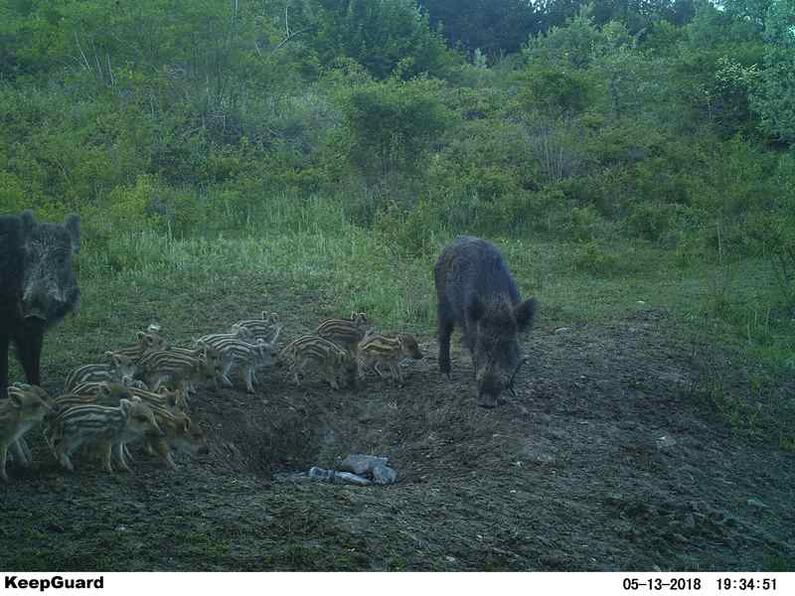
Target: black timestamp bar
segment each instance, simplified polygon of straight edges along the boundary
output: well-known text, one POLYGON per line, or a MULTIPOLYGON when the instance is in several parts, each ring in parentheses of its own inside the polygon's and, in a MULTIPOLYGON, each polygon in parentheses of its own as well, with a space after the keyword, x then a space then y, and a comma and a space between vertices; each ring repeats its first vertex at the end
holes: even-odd
POLYGON ((696 591, 702 589, 702 580, 696 577, 680 578, 671 578, 665 579, 657 577, 657 578, 640 579, 636 578, 623 578, 623 590, 640 590, 659 591, 663 590, 680 591, 696 591))
POLYGON ((717 578, 718 591, 776 591, 776 578, 726 578, 717 578))

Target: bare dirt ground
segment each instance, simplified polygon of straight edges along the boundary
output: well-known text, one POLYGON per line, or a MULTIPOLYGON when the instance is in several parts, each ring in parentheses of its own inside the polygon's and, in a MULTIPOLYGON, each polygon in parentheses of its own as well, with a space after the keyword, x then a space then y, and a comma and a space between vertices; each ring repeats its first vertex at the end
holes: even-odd
MULTIPOLYGON (((470 361, 454 343, 453 381, 440 377, 436 369, 436 343, 432 337, 421 342, 427 358, 407 365, 407 384, 402 390, 372 377, 353 390, 335 392, 311 379, 299 389, 283 380, 279 371, 259 375, 267 384, 253 397, 239 390, 203 391, 190 405, 210 437, 211 454, 197 458, 179 457, 180 469, 172 473, 140 452, 133 473, 108 475, 83 462, 73 474, 63 473, 38 441, 34 446, 37 464, 30 470, 11 469, 12 482, 1 487, 0 568, 10 570, 681 570, 795 570, 795 460, 791 451, 737 436, 698 399, 694 351, 708 348, 686 344, 668 334, 668 314, 647 309, 610 324, 577 325, 566 329, 538 328, 526 336, 525 349, 533 359, 509 404, 489 411, 476 406, 470 361), (388 456, 400 475, 398 485, 368 487, 321 484, 293 475, 314 465, 333 468, 340 458, 354 451, 388 456)), ((738 367, 726 361, 727 374, 738 367)))

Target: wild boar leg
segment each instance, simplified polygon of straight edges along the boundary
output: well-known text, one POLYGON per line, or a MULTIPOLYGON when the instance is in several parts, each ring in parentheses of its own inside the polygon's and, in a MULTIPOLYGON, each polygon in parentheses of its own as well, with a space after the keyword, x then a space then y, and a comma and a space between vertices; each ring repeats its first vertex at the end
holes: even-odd
POLYGON ((8 332, 3 328, 0 332, 0 399, 6 398, 6 392, 8 385, 8 350, 10 339, 8 332))
POLYGON ((449 353, 450 349, 450 340, 454 325, 452 321, 448 320, 445 316, 445 309, 440 306, 438 314, 439 325, 438 330, 439 353, 438 360, 439 368, 440 372, 450 378, 451 374, 450 357, 449 353))
POLYGON ((8 478, 6 471, 7 451, 7 447, 4 443, 0 448, 0 478, 7 482, 8 478))
POLYGON ((44 330, 43 324, 37 321, 26 323, 21 331, 17 333, 14 339, 18 350, 19 359, 26 376, 28 383, 35 385, 40 385, 40 356, 42 349, 44 330))

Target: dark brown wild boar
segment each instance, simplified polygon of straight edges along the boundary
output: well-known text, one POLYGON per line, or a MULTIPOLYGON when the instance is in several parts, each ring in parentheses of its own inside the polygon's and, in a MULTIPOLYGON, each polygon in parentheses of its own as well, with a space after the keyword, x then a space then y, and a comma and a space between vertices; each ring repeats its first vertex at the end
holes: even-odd
POLYGON ((501 254, 495 246, 479 238, 462 235, 444 249, 434 269, 437 303, 439 346, 439 368, 442 373, 450 376, 450 337, 456 324, 462 330, 464 343, 472 355, 480 405, 493 408, 504 389, 513 392, 513 381, 520 367, 526 360, 520 353, 519 334, 531 325, 537 304, 534 297, 522 302, 519 291, 501 254))
POLYGON ((8 347, 13 342, 28 382, 33 385, 40 385, 40 358, 45 330, 58 322, 78 305, 79 291, 72 267, 72 256, 79 251, 79 217, 73 214, 68 216, 63 224, 37 223, 31 211, 26 211, 18 216, 0 216, 0 395, 4 395, 8 382, 8 347))

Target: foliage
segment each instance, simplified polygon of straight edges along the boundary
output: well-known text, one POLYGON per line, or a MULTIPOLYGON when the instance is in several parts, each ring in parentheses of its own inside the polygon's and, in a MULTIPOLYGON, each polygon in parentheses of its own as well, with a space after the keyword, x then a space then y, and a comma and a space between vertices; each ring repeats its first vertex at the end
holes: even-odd
POLYGON ((495 57, 503 53, 517 52, 529 33, 538 31, 541 24, 542 15, 534 4, 520 0, 422 0, 421 5, 429 12, 432 24, 440 27, 443 34, 452 45, 460 44, 470 52, 481 51, 487 56, 495 57))
POLYGON ((417 79, 405 82, 391 79, 384 82, 369 83, 341 93, 340 102, 346 123, 347 150, 352 161, 363 173, 372 179, 386 181, 398 171, 413 172, 425 155, 432 141, 442 134, 451 118, 438 98, 439 86, 437 82, 427 79, 417 79))
POLYGON ((765 131, 783 141, 791 144, 795 143, 795 2, 791 0, 782 0, 778 2, 770 2, 765 14, 765 26, 764 35, 767 41, 763 68, 759 85, 753 88, 752 102, 760 114, 762 126, 765 131))
POLYGON ((439 76, 451 65, 454 59, 447 51, 440 36, 428 26, 428 20, 413 0, 346 0, 342 2, 319 0, 326 11, 326 17, 320 25, 314 43, 326 64, 330 63, 343 55, 361 64, 376 77, 381 79, 395 73, 407 79, 423 72, 439 76))

